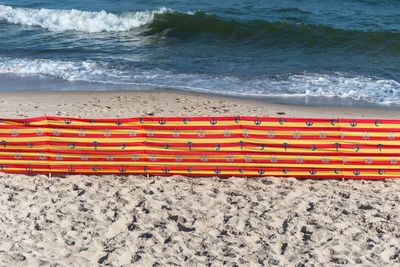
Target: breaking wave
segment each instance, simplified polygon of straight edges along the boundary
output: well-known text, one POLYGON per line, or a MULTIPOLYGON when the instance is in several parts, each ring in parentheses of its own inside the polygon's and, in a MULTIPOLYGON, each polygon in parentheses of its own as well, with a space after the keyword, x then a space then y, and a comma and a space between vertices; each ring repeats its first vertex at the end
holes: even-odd
POLYGON ((68 10, 45 9, 15 8, 10 6, 0 5, 0 20, 8 23, 26 26, 34 26, 43 28, 52 31, 67 31, 71 30, 89 33, 102 32, 115 32, 128 31, 130 30, 152 22, 156 14, 163 14, 173 11, 164 7, 157 10, 135 11, 130 11, 118 14, 109 13, 105 11, 95 12, 75 10, 76 9, 68 10))
POLYGON ((372 103, 385 104, 400 104, 400 83, 394 80, 364 75, 337 72, 325 74, 311 73, 304 73, 280 75, 269 75, 250 77, 188 73, 180 73, 158 69, 126 69, 118 68, 107 63, 87 60, 79 62, 42 59, 28 59, 0 58, 0 73, 23 75, 43 75, 69 81, 80 81, 110 84, 147 86, 176 88, 183 90, 235 96, 270 97, 312 96, 323 97, 336 97, 353 100, 360 100, 372 103))

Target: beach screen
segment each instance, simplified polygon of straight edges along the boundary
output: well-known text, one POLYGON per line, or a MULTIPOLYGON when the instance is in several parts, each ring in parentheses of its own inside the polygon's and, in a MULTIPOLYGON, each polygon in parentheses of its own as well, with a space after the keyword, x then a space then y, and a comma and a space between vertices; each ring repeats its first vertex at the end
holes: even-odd
POLYGON ((268 176, 310 178, 353 178, 376 179, 400 177, 399 157, 399 142, 400 120, 340 119, 279 118, 269 117, 238 117, 151 117, 104 119, 93 119, 46 117, 23 119, 0 119, 0 167, 2 172, 19 173, 124 174, 176 175, 195 176, 268 176))

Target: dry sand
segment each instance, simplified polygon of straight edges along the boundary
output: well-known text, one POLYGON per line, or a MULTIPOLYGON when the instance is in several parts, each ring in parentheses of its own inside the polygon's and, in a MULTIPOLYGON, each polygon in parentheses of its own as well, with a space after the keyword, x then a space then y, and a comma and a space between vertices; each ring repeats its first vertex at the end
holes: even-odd
MULTIPOLYGON (((352 180, 340 181, 266 177, 250 179, 237 178, 221 179, 214 177, 205 178, 142 176, 57 176, 50 179, 43 175, 17 175, 0 173, 0 266, 95 266, 99 265, 120 266, 321 266, 351 265, 379 266, 400 264, 400 179, 381 181, 352 180)), ((21 118, 47 115, 54 116, 87 117, 101 118, 147 116, 194 116, 253 115, 264 116, 350 118, 400 118, 400 111, 359 109, 328 107, 321 108, 275 105, 262 102, 177 93, 157 92, 35 92, 0 93, 0 118, 21 118)))

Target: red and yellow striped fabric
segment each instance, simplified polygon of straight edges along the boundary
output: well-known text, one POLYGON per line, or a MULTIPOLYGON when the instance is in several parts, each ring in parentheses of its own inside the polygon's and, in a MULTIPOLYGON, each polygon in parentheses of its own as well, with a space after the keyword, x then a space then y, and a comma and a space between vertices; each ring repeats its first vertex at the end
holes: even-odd
POLYGON ((276 118, 270 117, 238 117, 150 117, 115 119, 88 119, 49 117, 43 117, 27 119, 0 119, 0 167, 2 172, 21 173, 69 173, 92 174, 171 174, 212 176, 283 176, 307 178, 355 178, 376 179, 400 177, 400 167, 399 163, 400 145, 399 141, 400 120, 333 119, 276 118))

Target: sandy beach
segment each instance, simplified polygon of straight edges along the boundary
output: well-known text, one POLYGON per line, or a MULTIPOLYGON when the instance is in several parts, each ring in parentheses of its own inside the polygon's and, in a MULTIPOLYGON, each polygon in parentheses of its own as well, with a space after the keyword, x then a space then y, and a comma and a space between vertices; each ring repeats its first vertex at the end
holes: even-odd
MULTIPOLYGON (((226 179, 215 177, 196 178, 177 176, 87 176, 79 175, 55 176, 35 175, 31 176, 0 173, 1 208, 0 213, 0 265, 5 266, 259 266, 334 266, 359 264, 363 266, 394 266, 400 264, 400 206, 400 183, 398 179, 371 181, 365 180, 320 180, 271 177, 246 179, 233 177, 226 179)), ((285 117, 328 118, 385 118, 400 119, 400 111, 393 110, 339 107, 315 107, 280 105, 260 101, 175 92, 135 92, 123 91, 79 92, 0 92, 0 118, 22 118, 44 116, 59 116, 97 118, 152 116, 232 116, 237 115, 285 117)))

